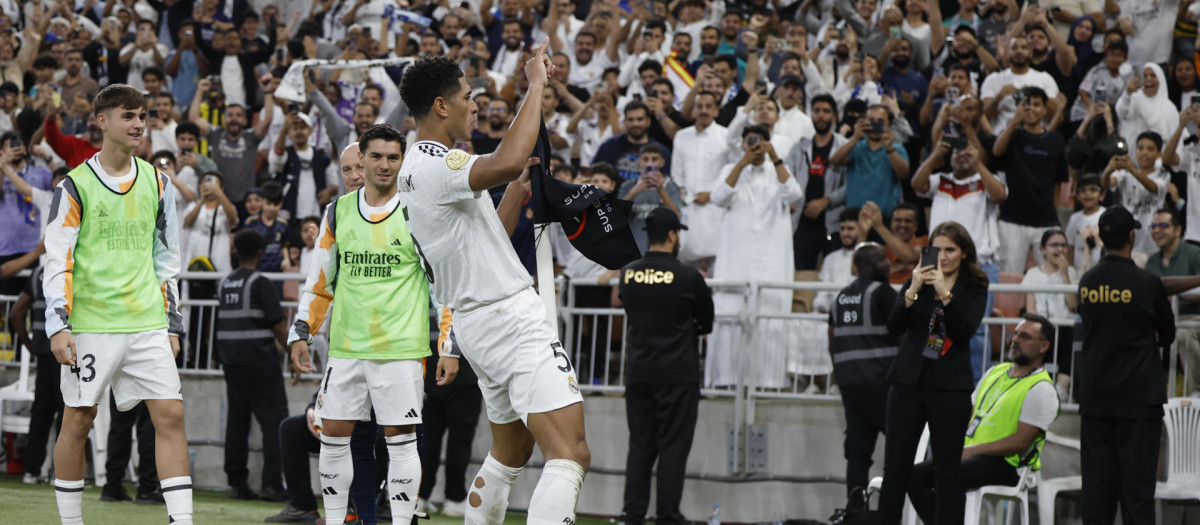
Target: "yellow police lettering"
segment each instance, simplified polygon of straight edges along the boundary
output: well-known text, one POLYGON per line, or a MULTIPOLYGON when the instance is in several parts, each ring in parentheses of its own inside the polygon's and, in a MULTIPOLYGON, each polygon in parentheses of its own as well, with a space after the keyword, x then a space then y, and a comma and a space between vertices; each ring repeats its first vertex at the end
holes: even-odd
POLYGON ((635 270, 631 269, 625 271, 623 282, 627 284, 631 281, 641 284, 671 284, 674 279, 674 275, 673 271, 663 271, 652 269, 635 270))
POLYGON ((1132 303, 1132 291, 1128 289, 1120 289, 1111 287, 1108 285, 1102 285, 1094 290, 1083 286, 1080 290, 1080 297, 1083 302, 1096 304, 1115 303, 1132 303))

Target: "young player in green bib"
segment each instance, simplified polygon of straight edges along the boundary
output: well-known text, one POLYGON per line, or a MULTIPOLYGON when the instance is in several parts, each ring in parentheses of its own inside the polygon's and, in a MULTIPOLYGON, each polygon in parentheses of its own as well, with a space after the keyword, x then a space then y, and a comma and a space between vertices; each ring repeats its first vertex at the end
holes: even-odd
MULTIPOLYGON (((429 285, 397 195, 397 178, 404 152, 404 137, 391 126, 375 125, 359 138, 366 186, 343 196, 328 206, 312 256, 313 261, 289 339, 294 367, 305 372, 313 371, 307 343, 322 324, 332 302, 333 311, 329 337, 330 352, 316 404, 316 415, 322 422, 319 466, 327 525, 344 524, 353 471, 350 443, 355 422, 368 420, 373 407, 378 423, 384 426, 389 455, 388 489, 394 523, 408 524, 416 509, 421 470, 416 441, 416 425, 421 423, 424 363, 429 351, 429 285)), ((456 359, 441 359, 437 376, 447 382, 458 372, 456 359)))
POLYGON ((54 452, 55 490, 62 524, 83 524, 81 507, 87 436, 106 388, 110 385, 119 410, 128 410, 144 400, 154 423, 157 448, 156 463, 171 524, 192 525, 191 489, 180 380, 174 361, 182 331, 182 318, 178 310, 179 238, 173 186, 166 176, 132 154, 144 138, 148 105, 140 92, 127 84, 106 86, 95 98, 96 123, 105 134, 101 151, 74 169, 55 190, 45 236, 47 262, 43 282, 46 298, 46 328, 56 360, 61 364, 61 390, 65 406, 61 430, 54 452))

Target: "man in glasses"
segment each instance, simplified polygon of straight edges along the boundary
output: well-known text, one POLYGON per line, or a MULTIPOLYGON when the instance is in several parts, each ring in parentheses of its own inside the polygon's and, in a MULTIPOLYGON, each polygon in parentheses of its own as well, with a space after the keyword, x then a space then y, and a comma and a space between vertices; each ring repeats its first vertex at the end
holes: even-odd
POLYGON ((480 110, 481 115, 486 121, 486 125, 481 125, 472 133, 471 142, 475 154, 484 155, 494 152, 501 141, 506 136, 512 117, 511 106, 507 100, 497 97, 486 108, 480 110))
MULTIPOLYGON (((1031 464, 1033 470, 1041 469, 1040 454, 1046 431, 1059 414, 1059 402, 1051 376, 1042 366, 1047 353, 1056 346, 1054 326, 1049 319, 1035 314, 1025 314, 1015 329, 1006 354, 1008 361, 992 367, 977 386, 972 398, 974 414, 967 428, 961 463, 962 486, 965 491, 988 485, 1016 486, 1019 480, 1018 467, 1031 464)), ((933 523, 935 517, 934 468, 931 460, 913 466, 908 492, 914 508, 925 523, 933 523)))
MULTIPOLYGON (((1149 273, 1160 277, 1200 275, 1200 246, 1183 241, 1183 225, 1178 214, 1167 207, 1157 211, 1150 226, 1150 237, 1160 250, 1149 257, 1145 269, 1149 273)), ((1176 337, 1178 353, 1183 359, 1185 374, 1191 380, 1185 385, 1185 392, 1193 396, 1200 396, 1200 331, 1192 328, 1177 328, 1176 337)), ((1179 321, 1191 321, 1200 320, 1200 299, 1184 296, 1179 298, 1179 321)))

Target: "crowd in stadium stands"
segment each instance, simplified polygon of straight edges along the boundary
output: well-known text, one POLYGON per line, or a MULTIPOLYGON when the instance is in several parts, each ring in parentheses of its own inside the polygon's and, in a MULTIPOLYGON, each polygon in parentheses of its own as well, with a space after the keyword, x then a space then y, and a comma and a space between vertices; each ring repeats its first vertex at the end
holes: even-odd
MULTIPOLYGON (((645 251, 644 219, 659 205, 672 209, 690 228, 681 234, 680 258, 711 278, 850 283, 853 247, 870 240, 885 247, 892 285, 908 281, 932 230, 945 220, 961 224, 974 242, 980 267, 992 283, 1073 284, 1104 254, 1096 223, 1107 206, 1123 205, 1145 226, 1134 235, 1133 260, 1157 275, 1200 275, 1200 103, 1199 4, 1174 0, 1151 3, 1138 0, 670 0, 436 0, 8 0, 0 2, 0 231, 0 257, 6 277, 36 265, 53 181, 100 150, 102 138, 90 109, 100 86, 128 82, 148 96, 148 138, 137 153, 171 178, 182 223, 183 263, 193 270, 228 272, 240 266, 233 235, 249 227, 264 236, 259 272, 305 272, 323 208, 347 189, 341 151, 375 123, 390 123, 414 141, 415 125, 397 90, 406 63, 365 67, 354 63, 286 75, 292 63, 314 59, 355 61, 443 54, 460 62, 478 109, 477 131, 459 148, 482 155, 495 150, 521 104, 540 104, 553 150, 551 174, 566 181, 596 185, 633 202, 634 234, 645 251), (548 38, 555 72, 541 100, 526 101, 525 62, 532 46, 548 38), (747 159, 760 142, 769 153, 747 159), (779 166, 790 176, 784 184, 775 177, 779 166)), ((768 327, 759 335, 767 354, 751 371, 761 386, 785 386, 797 376, 802 390, 830 391, 822 377, 832 371, 825 326, 768 327)), ((734 384, 739 327, 718 320, 710 339, 705 385, 734 384)), ((576 252, 560 228, 552 231, 556 273, 578 284, 607 285, 614 275, 576 252)), ((987 313, 1038 314, 1070 327, 1077 301, 1070 295, 1037 293, 1016 306, 988 303, 987 313)), ((794 302, 791 291, 763 293, 759 306, 773 312, 829 312, 833 292, 794 302)), ((1070 378, 1071 337, 1061 335, 1049 356, 1063 397, 1070 378)), ((1180 330, 1178 345, 1194 380, 1200 376, 1200 342, 1193 330, 1180 330)), ((513 246, 532 273, 535 262, 529 212, 513 234, 513 246)), ((594 288, 577 296, 582 306, 612 306, 610 288, 594 288)), ((983 371, 983 329, 971 341, 975 381, 983 371)), ((717 311, 740 304, 741 296, 717 292, 717 311)), ((0 293, 17 295, 24 287, 21 279, 5 279, 0 293)), ((1200 319, 1195 300, 1180 309, 1184 319, 1200 319)), ((295 285, 280 287, 283 300, 296 299, 295 285)))

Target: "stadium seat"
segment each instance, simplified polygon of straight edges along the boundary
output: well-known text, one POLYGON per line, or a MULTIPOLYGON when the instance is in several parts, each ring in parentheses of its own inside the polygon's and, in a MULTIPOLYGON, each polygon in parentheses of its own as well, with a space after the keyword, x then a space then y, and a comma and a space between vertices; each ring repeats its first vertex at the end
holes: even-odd
POLYGON ((1162 500, 1200 500, 1200 400, 1193 398, 1171 398, 1164 406, 1164 421, 1167 445, 1167 466, 1166 481, 1157 483, 1155 492, 1156 506, 1156 523, 1162 523, 1162 500))
MULTIPOLYGON (((989 485, 967 492, 964 519, 965 524, 973 525, 981 522, 982 514, 982 507, 986 498, 1014 501, 1020 506, 1021 524, 1029 524, 1028 490, 1039 485, 1040 477, 1040 471, 1033 471, 1029 465, 1023 465, 1018 470, 1019 479, 1017 486, 989 485)), ((1016 512, 1005 511, 1005 524, 1012 523, 1012 519, 1016 512)), ((993 513, 988 515, 988 524, 992 523, 993 513)))

